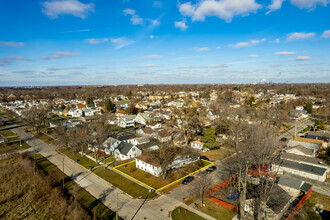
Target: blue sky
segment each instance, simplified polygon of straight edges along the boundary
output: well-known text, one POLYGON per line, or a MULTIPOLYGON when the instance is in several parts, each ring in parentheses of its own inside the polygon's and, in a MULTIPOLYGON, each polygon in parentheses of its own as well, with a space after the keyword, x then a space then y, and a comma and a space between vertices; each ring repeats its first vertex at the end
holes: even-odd
POLYGON ((201 83, 248 83, 264 81, 283 82, 330 82, 330 0, 179 0, 43 0, 1 0, 0 12, 0 86, 88 85, 93 84, 101 85, 114 84, 201 83))

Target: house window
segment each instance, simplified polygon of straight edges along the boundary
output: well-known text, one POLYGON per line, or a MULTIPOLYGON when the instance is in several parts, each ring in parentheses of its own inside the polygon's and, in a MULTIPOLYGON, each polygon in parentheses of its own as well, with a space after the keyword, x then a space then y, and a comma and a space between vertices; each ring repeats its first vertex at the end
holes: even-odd
POLYGON ((132 148, 132 151, 135 151, 135 148, 132 148))

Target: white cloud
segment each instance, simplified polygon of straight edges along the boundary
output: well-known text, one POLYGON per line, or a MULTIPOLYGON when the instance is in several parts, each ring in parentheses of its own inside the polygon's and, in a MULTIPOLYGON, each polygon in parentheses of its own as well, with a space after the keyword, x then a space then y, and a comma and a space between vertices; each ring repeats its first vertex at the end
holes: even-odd
POLYGON ((0 41, 0 45, 8 46, 15 47, 24 47, 25 45, 25 43, 23 42, 16 42, 10 41, 8 42, 0 41))
POLYGON ((188 27, 186 24, 186 21, 184 20, 182 21, 175 21, 174 25, 175 27, 180 29, 182 31, 186 30, 188 27))
POLYGON ((308 56, 299 56, 297 57, 296 58, 297 61, 302 61, 309 60, 312 58, 308 56))
POLYGON ((119 49, 130 45, 134 43, 135 43, 135 41, 124 38, 126 37, 122 37, 120 38, 113 38, 112 37, 111 42, 114 44, 116 49, 119 49))
POLYGON ((255 12, 263 6, 255 2, 255 0, 200 0, 194 6, 191 2, 187 2, 183 4, 179 4, 179 9, 180 13, 184 16, 192 17, 192 21, 204 21, 206 16, 215 16, 227 22, 231 22, 232 18, 239 15, 242 16, 246 16, 250 14, 255 12))
POLYGON ((128 9, 124 9, 124 11, 123 11, 125 16, 128 15, 133 15, 137 12, 135 10, 127 8, 128 9))
POLYGON ((250 43, 253 44, 258 44, 262 42, 266 41, 266 38, 263 38, 259 40, 250 40, 250 43))
POLYGON ((322 38, 330 38, 330 30, 325 30, 327 31, 324 31, 321 37, 322 38))
POLYGON ((130 20, 134 26, 135 25, 142 24, 143 23, 143 19, 141 18, 137 15, 133 15, 130 20))
POLYGON ((58 59, 66 57, 78 56, 82 55, 80 53, 64 52, 57 52, 55 53, 54 53, 48 56, 40 56, 40 59, 45 60, 54 59, 58 59))
POLYGON ((159 65, 153 64, 145 64, 144 67, 157 67, 159 65))
POLYGON ((150 35, 150 37, 149 35, 150 39, 154 39, 154 35, 150 35))
POLYGON ((299 8, 312 10, 316 8, 317 5, 326 6, 330 1, 328 0, 290 0, 291 4, 299 8))
POLYGON ((289 41, 293 41, 303 39, 307 39, 315 36, 315 33, 311 32, 313 33, 297 32, 293 32, 295 33, 291 33, 287 35, 287 40, 289 41))
POLYGON ((89 38, 91 39, 87 39, 87 42, 90 44, 99 44, 104 43, 110 40, 107 38, 100 38, 94 39, 96 38, 89 38))
POLYGON ((239 42, 231 46, 234 48, 250 47, 248 46, 250 46, 249 42, 239 42))
POLYGON ((252 54, 247 57, 251 58, 259 58, 259 55, 256 55, 252 54))
POLYGON ((6 56, 8 57, 1 58, 0 61, 0 66, 8 64, 11 64, 12 62, 19 61, 31 61, 31 59, 26 58, 19 56, 14 57, 10 56, 6 56))
POLYGON ((211 50, 207 47, 203 47, 201 48, 197 48, 196 50, 200 52, 210 51, 211 50))
POLYGON ((233 45, 230 45, 230 47, 236 48, 249 47, 253 45, 261 43, 267 40, 265 39, 267 38, 263 38, 259 40, 251 40, 248 42, 239 42, 233 45))
POLYGON ((217 46, 216 49, 221 49, 221 47, 219 46, 217 46))
POLYGON ((278 10, 282 7, 282 3, 286 0, 272 0, 271 4, 266 8, 270 9, 265 13, 268 14, 274 11, 278 10))
POLYGON ((123 12, 125 16, 130 15, 131 17, 130 21, 131 21, 133 25, 141 25, 146 21, 150 22, 151 26, 155 26, 154 27, 161 25, 160 24, 159 20, 155 19, 152 19, 142 18, 138 15, 134 9, 132 9, 126 8, 128 9, 124 9, 123 12))
POLYGON ((273 53, 276 55, 285 56, 286 55, 290 55, 297 54, 295 52, 284 51, 273 53))
POLYGON ((273 41, 276 43, 280 43, 280 39, 278 38, 273 41))
POLYGON ((89 13, 93 13, 95 11, 94 7, 94 3, 85 4, 77 0, 53 0, 55 1, 50 1, 42 2, 41 5, 43 6, 42 11, 42 13, 48 16, 49 18, 54 19, 58 18, 59 15, 72 15, 83 19, 87 17, 89 13))

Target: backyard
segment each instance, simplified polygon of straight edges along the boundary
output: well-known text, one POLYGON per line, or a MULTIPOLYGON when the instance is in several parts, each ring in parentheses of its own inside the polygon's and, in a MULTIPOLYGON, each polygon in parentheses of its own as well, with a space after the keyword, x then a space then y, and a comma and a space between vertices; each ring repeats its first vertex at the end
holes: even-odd
POLYGON ((229 149, 227 149, 227 146, 226 149, 222 148, 214 150, 212 150, 205 152, 203 152, 200 154, 214 160, 221 160, 232 155, 233 152, 232 151, 229 147, 229 149))
POLYGON ((133 178, 138 180, 151 187, 155 189, 159 189, 184 177, 202 168, 211 164, 211 162, 199 160, 201 161, 194 162, 185 166, 184 166, 180 169, 174 170, 176 171, 167 175, 166 179, 163 179, 161 176, 159 177, 153 175, 140 169, 136 168, 136 162, 134 161, 130 163, 116 168, 118 170, 128 175, 133 178))
MULTIPOLYGON (((135 198, 142 196, 142 198, 145 198, 148 194, 148 189, 132 181, 110 169, 97 164, 92 160, 78 153, 74 153, 69 150, 65 148, 63 148, 59 150, 59 151, 78 163, 84 167, 88 169, 91 168, 95 168, 91 170, 97 175, 128 194, 135 198)), ((152 193, 149 197, 151 198, 157 196, 157 194, 156 193, 152 193)))

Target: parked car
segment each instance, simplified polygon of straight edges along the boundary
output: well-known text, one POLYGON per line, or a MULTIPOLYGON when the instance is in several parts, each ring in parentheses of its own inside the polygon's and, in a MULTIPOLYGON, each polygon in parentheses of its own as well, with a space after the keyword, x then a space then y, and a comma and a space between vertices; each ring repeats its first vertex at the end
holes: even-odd
POLYGON ((284 137, 279 140, 282 142, 284 142, 288 140, 288 139, 284 137))
POLYGON ((200 160, 201 159, 209 161, 211 160, 207 157, 205 156, 200 156, 200 160))
POLYGON ((200 177, 206 176, 205 175, 209 172, 205 171, 200 171, 202 172, 199 172, 197 176, 200 177))
POLYGON ((208 167, 206 170, 207 174, 208 173, 212 172, 216 170, 216 166, 210 166, 212 167, 208 167))
POLYGON ((187 177, 183 180, 182 184, 186 185, 194 180, 194 177, 193 176, 189 176, 187 177))

